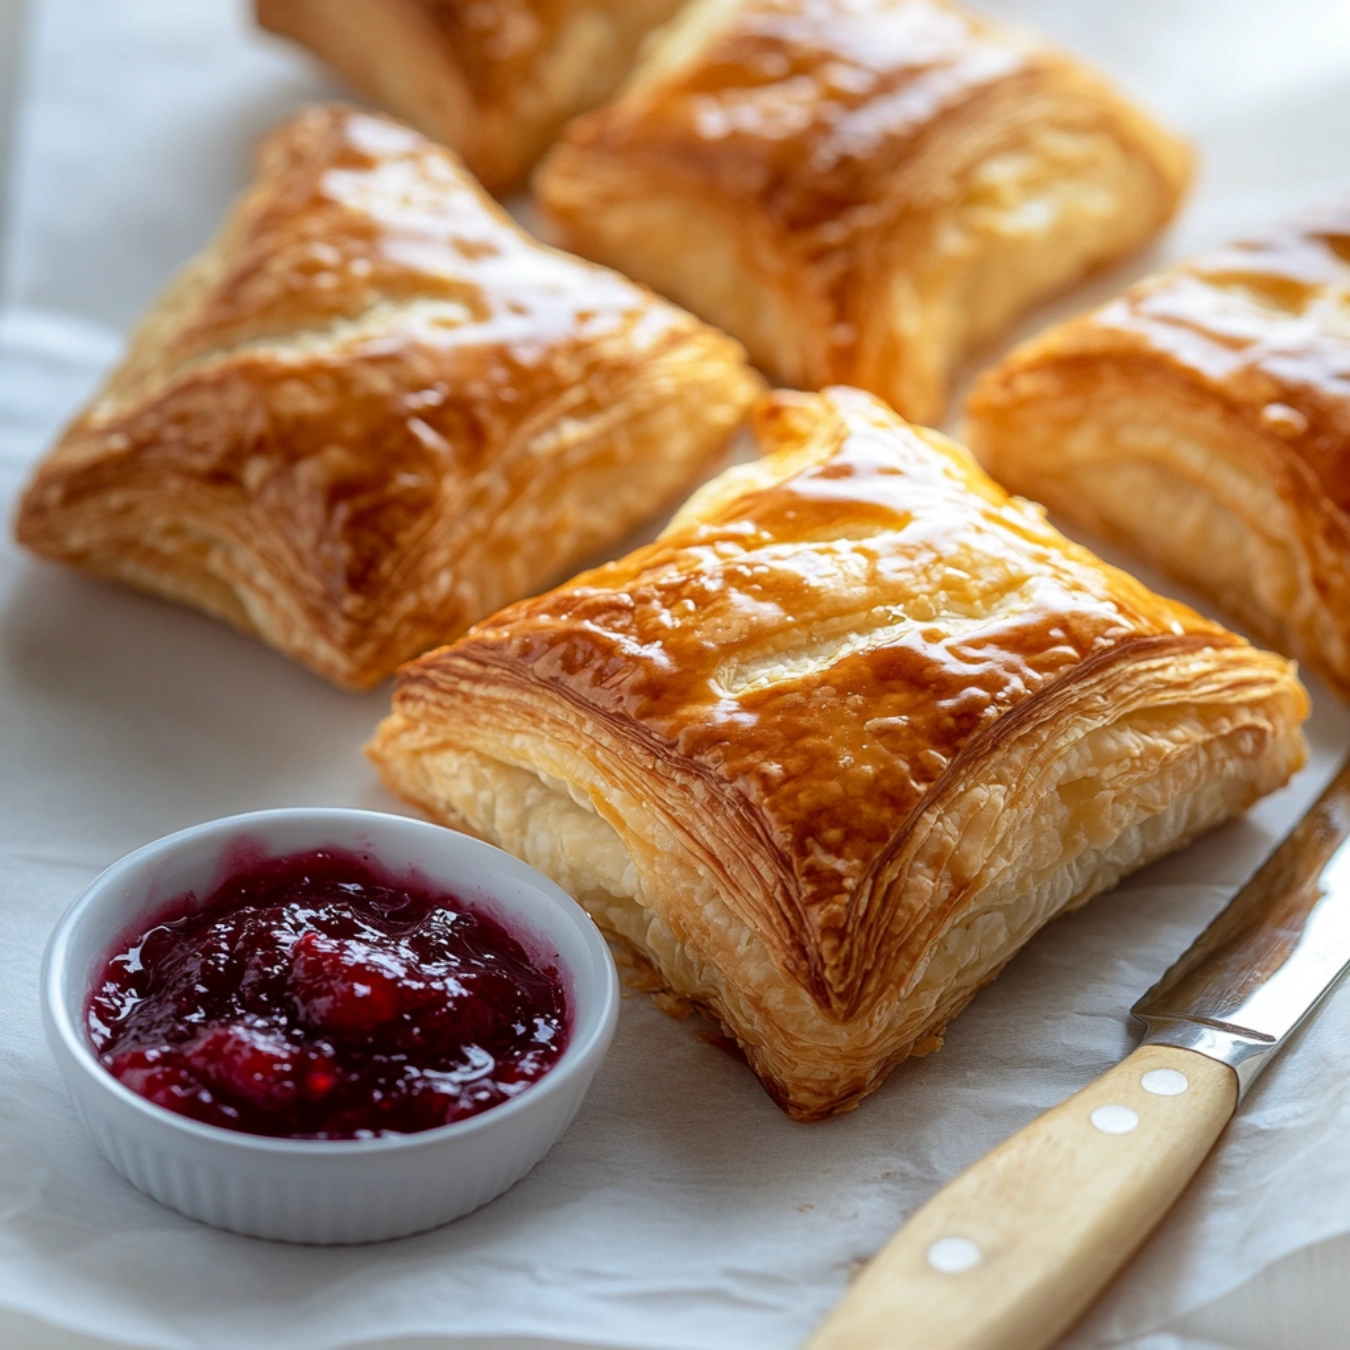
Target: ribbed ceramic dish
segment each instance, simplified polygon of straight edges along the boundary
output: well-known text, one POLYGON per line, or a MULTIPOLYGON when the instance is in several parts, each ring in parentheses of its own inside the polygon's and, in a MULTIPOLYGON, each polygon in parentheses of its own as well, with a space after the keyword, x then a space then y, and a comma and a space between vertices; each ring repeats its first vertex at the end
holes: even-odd
POLYGON ((538 1163, 569 1126, 611 1041, 618 1014, 618 985, 614 964, 603 938, 582 909, 553 882, 513 857, 468 836, 409 818, 354 810, 303 808, 259 812, 217 820, 170 835, 129 854, 96 878, 63 915, 48 944, 42 970, 42 1001, 48 1041, 97 1148, 128 1181, 154 1199, 197 1220, 252 1236, 308 1243, 354 1243, 392 1238, 437 1226, 472 1211, 510 1187, 538 1163), (465 899, 482 903, 555 957, 569 989, 573 1017, 570 1043, 553 1069, 519 1097, 472 1118, 423 1133, 369 1140, 299 1141, 251 1136, 195 1122, 154 1105, 123 1086, 98 1062, 84 1028, 90 982, 116 942, 170 899, 186 892, 208 893, 229 849, 243 839, 268 857, 327 847, 368 853, 395 874, 411 867, 465 899))

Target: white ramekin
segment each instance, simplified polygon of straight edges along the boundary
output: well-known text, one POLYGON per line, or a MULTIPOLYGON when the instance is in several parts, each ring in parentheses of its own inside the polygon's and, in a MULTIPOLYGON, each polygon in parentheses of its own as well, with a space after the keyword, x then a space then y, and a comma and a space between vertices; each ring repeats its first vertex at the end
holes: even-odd
POLYGON ((355 810, 305 808, 264 811, 217 820, 169 835, 128 855, 97 877, 63 915, 49 942, 42 969, 42 1000, 48 1040, 81 1115, 101 1152, 129 1182, 162 1203, 205 1223, 258 1237, 310 1243, 351 1243, 392 1238, 443 1224, 481 1206, 518 1181, 546 1154, 572 1121, 612 1038, 618 1011, 618 980, 607 945, 583 910, 552 881, 508 854, 463 834, 409 818, 355 810), (330 846, 368 853, 395 874, 410 867, 469 901, 480 901, 555 954, 570 988, 573 1022, 570 1043, 553 1069, 522 1095, 473 1118, 423 1133, 364 1141, 301 1141, 264 1138, 201 1124, 156 1106, 123 1086, 97 1061, 84 1027, 91 982, 115 943, 173 898, 191 890, 205 899, 229 848, 246 839, 267 857, 330 846))

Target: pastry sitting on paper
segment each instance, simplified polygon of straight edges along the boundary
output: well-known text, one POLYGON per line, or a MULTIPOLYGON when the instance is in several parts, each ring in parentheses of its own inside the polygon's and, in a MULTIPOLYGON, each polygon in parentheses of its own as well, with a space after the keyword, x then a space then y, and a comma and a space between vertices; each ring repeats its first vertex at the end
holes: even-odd
POLYGON ((1141 283, 1106 305, 1037 336, 982 378, 971 400, 967 430, 972 446, 999 480, 1091 530, 1103 533, 1202 592, 1265 640, 1305 661, 1350 697, 1350 211, 1350 204, 1225 247, 1141 283))
POLYGON ((1151 239, 1175 210, 1188 177, 1190 155, 1165 131, 1076 60, 937 0, 696 0, 653 38, 631 80, 613 103, 574 121, 539 168, 535 187, 563 245, 643 281, 744 341, 753 360, 779 383, 806 389, 841 381, 870 389, 915 421, 940 418, 952 374, 968 354, 1038 301, 1151 239))
POLYGON ((180 274, 140 326, 127 358, 38 469, 16 521, 19 540, 39 553, 195 606, 239 625, 340 684, 362 689, 506 603, 554 582, 683 494, 710 469, 761 387, 736 343, 614 273, 538 245, 490 201, 453 156, 395 121, 333 106, 302 112, 264 142, 257 184, 236 205, 215 243, 180 274))
POLYGON ((368 748, 391 789, 438 819, 496 842, 554 877, 653 969, 668 993, 720 1020, 778 1103, 795 1118, 815 1119, 856 1104, 902 1059, 937 1048, 944 1027, 1042 924, 1279 788, 1303 762, 1306 696, 1291 666, 1103 563, 1050 528, 1039 508, 1006 495, 959 445, 904 422, 867 393, 835 387, 819 395, 780 393, 765 399, 755 418, 763 459, 727 471, 697 492, 656 542, 545 595, 514 605, 400 672, 392 710, 368 748))

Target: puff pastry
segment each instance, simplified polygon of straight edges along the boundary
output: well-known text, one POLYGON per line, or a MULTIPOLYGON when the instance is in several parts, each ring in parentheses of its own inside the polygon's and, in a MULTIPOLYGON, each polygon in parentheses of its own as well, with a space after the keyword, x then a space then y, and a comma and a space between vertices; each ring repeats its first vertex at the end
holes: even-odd
POLYGON ((934 0, 699 0, 657 35, 628 87, 614 103, 573 123, 536 175, 539 200, 564 245, 647 283, 743 340, 755 362, 782 384, 812 389, 837 380, 872 390, 917 422, 940 417, 953 371, 971 349, 991 338, 1032 303, 1148 240, 1174 211, 1188 175, 1188 151, 1079 64, 934 0))
POLYGON ((1076 523, 1114 539, 1209 597, 1260 637, 1317 669, 1346 696, 1350 690, 1350 207, 1232 245, 1144 282, 1100 309, 1054 328, 1022 347, 982 379, 969 404, 967 433, 973 447, 1000 481, 1043 502, 1076 523))
POLYGON ((438 819, 496 842, 554 877, 651 966, 667 992, 720 1020, 780 1106, 807 1120, 852 1106, 906 1056, 936 1049, 944 1027, 1041 925, 1280 786, 1305 758, 1300 726, 1309 705, 1290 665, 1148 589, 1057 534, 1037 507, 1006 495, 955 443, 904 423, 870 395, 838 387, 817 395, 773 394, 757 413, 763 460, 731 469, 699 490, 655 543, 496 616, 399 673, 392 710, 367 748, 391 789, 438 819))
POLYGON ((338 107, 302 113, 264 143, 257 184, 240 201, 215 243, 177 278, 135 335, 128 358, 39 468, 18 513, 17 537, 35 552, 183 601, 231 621, 341 684, 361 689, 505 603, 555 581, 703 477, 760 388, 738 345, 615 274, 547 249, 528 238, 481 192, 450 154, 395 122, 338 107))
POLYGON ((254 0, 259 24, 310 48, 359 89, 459 153, 488 189, 499 192, 518 186, 567 119, 607 101, 630 71, 642 38, 676 11, 681 0, 254 0))

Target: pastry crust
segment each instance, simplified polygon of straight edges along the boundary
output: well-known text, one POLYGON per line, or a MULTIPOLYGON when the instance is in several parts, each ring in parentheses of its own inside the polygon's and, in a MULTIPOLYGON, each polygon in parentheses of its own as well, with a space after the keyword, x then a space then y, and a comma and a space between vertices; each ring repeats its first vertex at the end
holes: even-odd
POLYGON ((33 551, 201 608, 237 624, 340 684, 362 689, 499 606, 555 581, 684 492, 712 465, 760 387, 737 344, 617 275, 535 244, 481 192, 451 155, 391 120, 331 106, 301 113, 263 144, 257 183, 239 202, 213 245, 182 272, 144 321, 125 361, 38 469, 17 516, 17 537, 33 551))
POLYGON ((1109 537, 1208 596, 1262 639, 1298 657, 1350 697, 1350 212, 1347 207, 1221 249, 1141 283, 1107 305, 1039 335, 982 378, 969 403, 966 436, 994 476, 1080 525, 1109 537))
POLYGON ((1181 145, 1077 62, 935 0, 698 0, 654 38, 632 79, 616 102, 573 123, 536 174, 538 198, 563 245, 645 282, 744 341, 753 360, 779 383, 808 389, 842 381, 874 391, 909 418, 927 423, 941 417, 953 373, 970 351, 995 336, 1030 305, 1152 238, 1174 211, 1189 175, 1189 155, 1181 145))
POLYGON ((643 37, 675 12, 681 0, 254 0, 258 24, 307 46, 359 89, 456 152, 490 191, 503 192, 519 185, 569 117, 598 106, 612 96, 630 70, 643 37))
POLYGON ((1162 597, 1058 535, 1037 507, 1007 496, 959 445, 903 422, 870 395, 836 387, 819 395, 773 394, 757 413, 763 460, 730 470, 698 491, 655 544, 505 611, 399 673, 392 709, 367 749, 392 790, 438 819, 496 842, 554 877, 658 972, 667 989, 721 1021, 780 1106, 805 1120, 854 1106, 905 1056, 934 1049, 946 1024, 1041 925, 1281 786, 1305 758, 1300 726, 1309 705, 1290 665, 1162 597))

